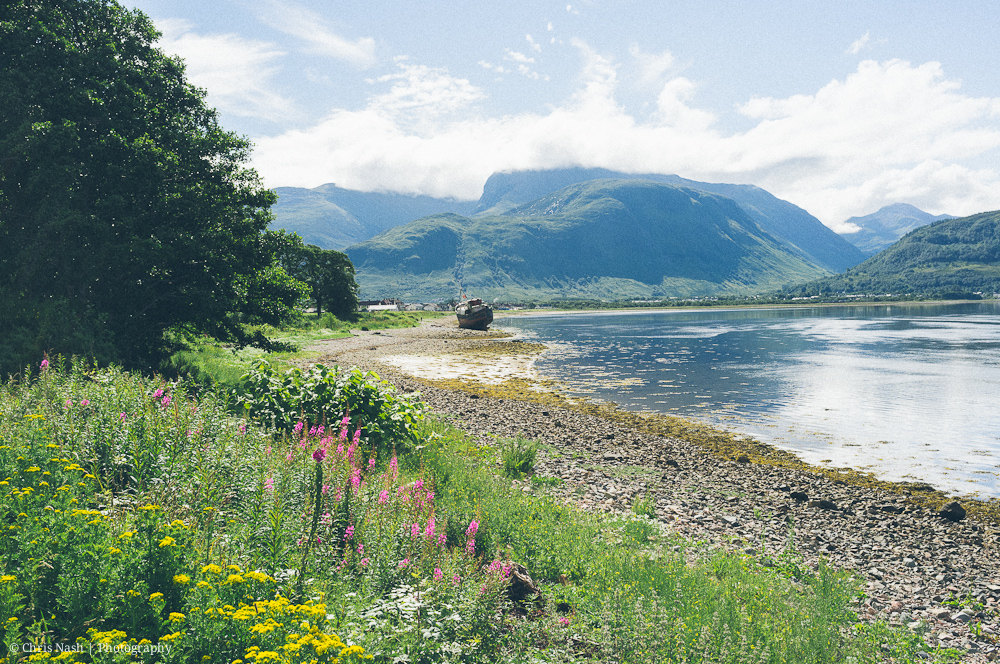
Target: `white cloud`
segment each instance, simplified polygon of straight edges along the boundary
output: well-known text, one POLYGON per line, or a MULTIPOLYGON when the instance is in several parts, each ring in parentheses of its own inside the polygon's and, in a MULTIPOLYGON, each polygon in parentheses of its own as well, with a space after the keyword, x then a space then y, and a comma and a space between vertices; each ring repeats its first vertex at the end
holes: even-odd
POLYGON ((629 49, 630 55, 639 62, 640 70, 640 78, 643 83, 648 84, 653 84, 661 82, 664 75, 673 67, 674 61, 673 55, 668 51, 664 51, 658 54, 650 54, 642 52, 641 48, 636 44, 632 44, 629 49))
POLYGON ((857 55, 867 44, 870 38, 870 31, 866 31, 864 35, 852 43, 850 47, 845 52, 852 55, 857 55))
POLYGON ((270 43, 245 39, 233 34, 204 35, 196 33, 189 22, 178 19, 156 19, 155 24, 162 33, 158 46, 167 54, 180 56, 186 63, 187 78, 193 84, 207 90, 209 104, 229 114, 275 121, 287 119, 297 113, 289 100, 274 92, 274 79, 279 70, 278 61, 287 54, 270 43))
POLYGON ((534 51, 539 52, 542 50, 541 45, 536 42, 530 34, 526 34, 526 40, 534 51))
POLYGON ((496 170, 576 166, 609 168, 631 172, 675 173, 696 180, 755 184, 810 211, 836 230, 847 217, 869 213, 892 202, 909 202, 933 213, 967 214, 1000 207, 1000 172, 971 163, 996 163, 1000 150, 1000 99, 963 96, 958 82, 946 78, 938 62, 915 66, 903 61, 861 62, 856 71, 811 94, 749 100, 738 110, 755 123, 748 131, 725 135, 716 130, 713 114, 696 106, 697 83, 682 77, 668 78, 657 88, 656 111, 644 120, 632 116, 617 102, 618 68, 615 62, 576 39, 583 66, 575 94, 544 112, 495 117, 468 113, 485 95, 466 80, 451 77, 446 71, 400 62, 399 71, 375 82, 392 84, 391 92, 374 96, 364 110, 336 110, 314 128, 259 140, 255 163, 271 185, 315 186, 327 182, 364 190, 382 189, 471 199, 479 196, 486 178, 496 170), (428 109, 453 111, 446 118, 428 109))
POLYGON ((337 34, 327 26, 321 15, 290 2, 282 0, 270 0, 268 11, 261 14, 261 19, 276 29, 303 41, 308 52, 328 56, 351 63, 358 67, 367 68, 376 63, 374 38, 362 38, 352 41, 337 34))
POLYGON ((528 56, 522 53, 514 51, 508 48, 504 50, 506 54, 505 59, 521 63, 533 63, 535 62, 534 58, 528 56))

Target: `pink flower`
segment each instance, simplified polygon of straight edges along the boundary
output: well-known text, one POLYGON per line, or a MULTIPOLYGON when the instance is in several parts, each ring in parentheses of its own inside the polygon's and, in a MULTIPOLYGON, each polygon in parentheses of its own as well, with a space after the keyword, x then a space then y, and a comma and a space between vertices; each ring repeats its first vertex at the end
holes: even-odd
POLYGON ((353 446, 357 446, 360 440, 362 431, 359 427, 355 432, 353 438, 353 446))
POLYGON ((432 515, 428 520, 427 524, 424 530, 424 536, 428 539, 434 538, 435 532, 435 520, 432 515))
POLYGON ((161 388, 155 391, 152 395, 154 399, 158 399, 164 394, 164 390, 161 388))
POLYGON ((370 563, 370 559, 366 557, 367 558, 362 558, 360 561, 361 566, 365 567, 370 563))
POLYGON ((568 627, 570 623, 570 619, 565 617, 558 619, 558 622, 564 626, 564 627, 568 627))
POLYGON ((446 541, 447 537, 447 533, 443 532, 439 534, 438 539, 438 545, 444 545, 446 541))
POLYGON ((270 455, 272 453, 272 449, 271 445, 267 445, 265 452, 266 455, 270 455))
POLYGON ((352 525, 346 529, 345 534, 345 541, 352 539, 354 532, 354 526, 352 525))
POLYGON ((289 451, 286 456, 286 460, 290 462, 293 458, 293 452, 291 451, 289 451))
POLYGON ((459 585, 461 581, 461 577, 457 574, 453 576, 452 581, 454 585, 459 585))
POLYGON ((274 478, 268 477, 264 483, 264 489, 268 491, 274 491, 274 478))
POLYGON ((415 538, 419 536, 420 534, 420 527, 418 523, 413 523, 411 527, 411 537, 415 538))
POLYGON ((370 458, 368 462, 368 465, 369 469, 373 468, 376 462, 375 458, 370 458))
POLYGON ((426 500, 428 504, 432 504, 434 499, 434 492, 428 492, 426 498, 426 500))
POLYGON ((246 425, 245 423, 241 423, 238 427, 238 429, 242 435, 246 433, 246 425))
POLYGON ((323 495, 327 495, 329 491, 330 487, 330 485, 324 484, 322 487, 321 491, 323 495))
POLYGON ((325 428, 323 425, 319 425, 316 429, 316 435, 322 436, 323 432, 324 432, 325 428))
POLYGON ((443 577, 443 573, 441 569, 436 567, 433 573, 433 578, 436 580, 441 580, 443 577))
POLYGON ((322 539, 321 537, 317 537, 317 544, 322 544, 322 539))
POLYGON ((171 401, 171 397, 168 395, 164 395, 161 401, 161 407, 165 407, 169 405, 171 401))
POLYGON ((81 407, 85 407, 89 406, 91 402, 87 399, 83 399, 80 403, 81 407))
POLYGON ((466 547, 466 551, 468 555, 472 556, 475 552, 475 540, 470 538, 467 542, 466 547))
POLYGON ((312 436, 316 434, 316 430, 317 431, 315 426, 312 426, 309 431, 309 435, 312 436))
POLYGON ((351 483, 355 490, 360 487, 360 472, 361 472, 359 468, 355 468, 352 470, 351 483))
POLYGON ((49 367, 49 362, 47 359, 43 359, 40 364, 40 369, 44 371, 49 367))
POLYGON ((398 565, 399 568, 403 568, 409 565, 410 561, 409 558, 405 558, 399 562, 398 565))
POLYGON ((469 538, 474 538, 478 532, 479 522, 473 519, 467 529, 466 534, 469 538))
POLYGON ((394 455, 391 460, 389 465, 389 469, 390 475, 393 480, 397 479, 398 475, 398 464, 397 457, 394 455))
POLYGON ((413 486, 414 490, 418 490, 423 488, 424 485, 423 480, 419 480, 415 481, 413 486))
POLYGON ((364 547, 363 543, 359 543, 357 549, 357 553, 361 556, 364 552, 364 547))
POLYGON ((388 498, 388 490, 384 490, 380 492, 379 498, 378 500, 379 504, 384 504, 387 502, 388 498))
POLYGON ((125 412, 121 412, 120 415, 120 420, 123 424, 126 420, 127 416, 125 412))
POLYGON ((326 450, 322 448, 318 448, 313 452, 312 457, 316 462, 321 462, 325 459, 326 455, 326 450))
POLYGON ((298 421, 300 422, 297 422, 293 429, 293 433, 297 434, 303 430, 304 424, 302 421, 298 421))
POLYGON ((72 400, 68 399, 67 399, 65 403, 66 408, 68 408, 72 407, 74 402, 72 400))

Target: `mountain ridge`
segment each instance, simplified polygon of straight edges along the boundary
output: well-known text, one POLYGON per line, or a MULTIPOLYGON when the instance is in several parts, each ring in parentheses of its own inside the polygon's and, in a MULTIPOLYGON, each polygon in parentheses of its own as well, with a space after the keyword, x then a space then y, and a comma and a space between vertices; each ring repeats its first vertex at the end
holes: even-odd
POLYGON ((856 246, 867 256, 871 256, 885 249, 913 230, 933 222, 956 218, 952 214, 933 215, 907 203, 895 203, 881 208, 877 211, 868 215, 852 217, 844 223, 860 227, 860 231, 840 234, 847 240, 856 246))

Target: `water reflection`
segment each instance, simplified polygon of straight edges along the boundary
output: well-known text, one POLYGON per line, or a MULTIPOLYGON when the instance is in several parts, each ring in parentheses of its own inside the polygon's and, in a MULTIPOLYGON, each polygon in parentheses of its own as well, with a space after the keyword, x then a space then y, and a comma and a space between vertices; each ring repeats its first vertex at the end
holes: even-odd
POLYGON ((562 380, 575 394, 616 401, 626 407, 679 414, 728 426, 795 451, 809 462, 870 469, 889 479, 920 479, 955 492, 1000 497, 1000 408, 1000 303, 982 302, 953 305, 908 305, 782 309, 553 314, 498 318, 496 325, 513 328, 552 347, 535 364, 541 374, 562 380))

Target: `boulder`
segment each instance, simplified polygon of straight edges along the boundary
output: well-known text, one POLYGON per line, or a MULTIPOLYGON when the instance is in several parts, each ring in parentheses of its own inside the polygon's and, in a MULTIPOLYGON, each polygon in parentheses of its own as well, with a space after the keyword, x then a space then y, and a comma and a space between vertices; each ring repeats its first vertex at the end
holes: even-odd
POLYGON ((943 506, 938 513, 941 517, 951 521, 958 522, 962 520, 966 517, 966 511, 961 504, 955 501, 952 501, 943 506))

